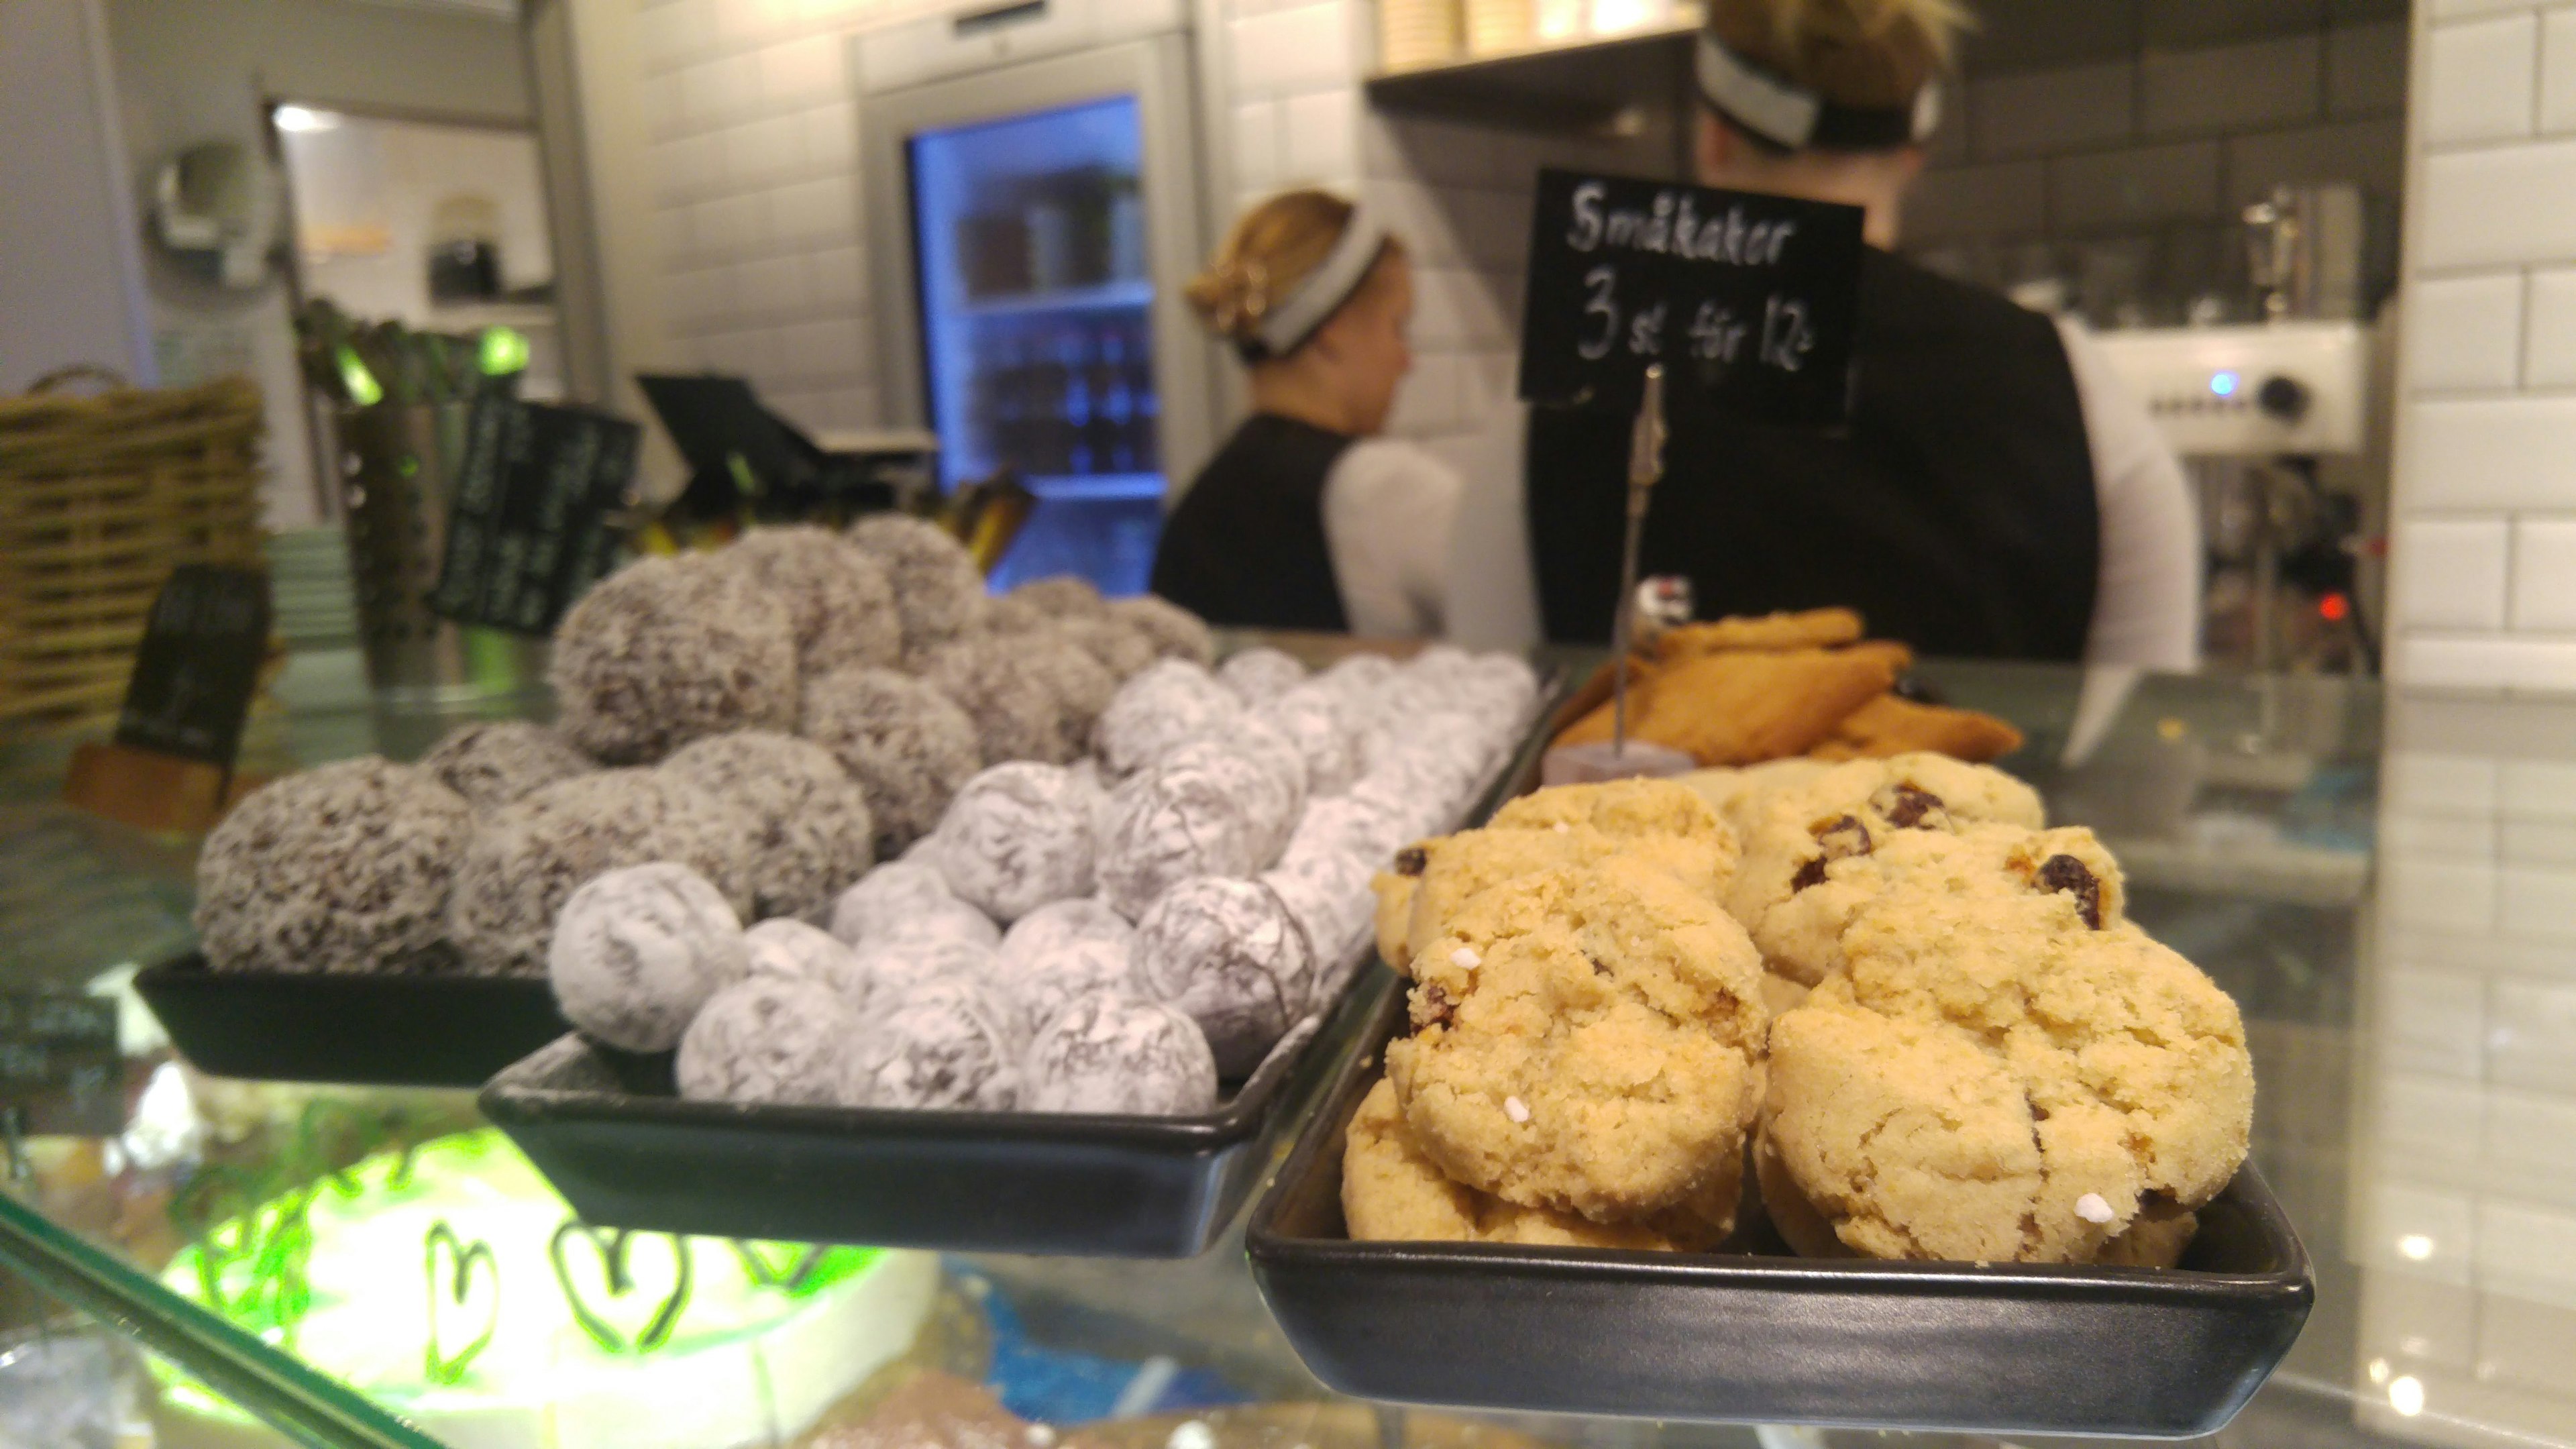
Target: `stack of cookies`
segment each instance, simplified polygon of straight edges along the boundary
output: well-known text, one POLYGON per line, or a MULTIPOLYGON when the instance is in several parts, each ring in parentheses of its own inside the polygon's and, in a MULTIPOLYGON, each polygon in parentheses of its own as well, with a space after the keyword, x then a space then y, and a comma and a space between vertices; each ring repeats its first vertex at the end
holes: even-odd
POLYGON ((1350 1125, 1343 1202, 1353 1238, 1489 1241, 1706 1251, 1734 1236, 1750 1246, 1757 1213, 1799 1255, 2172 1266, 2247 1152, 2254 1084, 2236 1005, 2198 970, 2127 921, 2119 866, 2088 830, 2046 828, 2036 794, 2000 772, 1927 753, 1790 771, 1773 768, 1694 783, 1632 781, 1543 791, 1508 806, 1487 829, 1419 843, 1378 879, 1380 949, 1410 980, 1410 1034, 1386 1048, 1386 1071, 1350 1125))
MULTIPOLYGON (((1802 755, 1825 760, 1873 759, 1926 750, 1980 763, 2009 754, 2023 743, 2018 729, 1992 716, 1908 698, 1893 691, 1912 663, 1912 653, 1899 642, 1866 640, 1863 619, 1850 609, 1832 608, 1685 625, 1655 636, 1631 661, 1631 736, 1683 752, 1704 766, 1735 766, 1802 755)), ((1557 747, 1610 740, 1613 730, 1610 668, 1605 666, 1573 703, 1584 712, 1555 739, 1557 747)))

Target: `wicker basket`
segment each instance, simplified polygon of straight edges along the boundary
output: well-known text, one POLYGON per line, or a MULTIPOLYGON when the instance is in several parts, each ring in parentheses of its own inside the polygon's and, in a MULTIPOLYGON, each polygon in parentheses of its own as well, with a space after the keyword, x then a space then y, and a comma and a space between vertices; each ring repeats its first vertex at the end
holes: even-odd
POLYGON ((261 394, 247 378, 231 378, 191 388, 141 391, 96 368, 75 368, 49 375, 24 396, 0 398, 0 740, 41 728, 95 724, 115 716, 154 597, 173 568, 183 562, 262 566, 257 444, 262 430, 261 394), (80 377, 105 383, 107 389, 84 397, 56 390, 80 377))

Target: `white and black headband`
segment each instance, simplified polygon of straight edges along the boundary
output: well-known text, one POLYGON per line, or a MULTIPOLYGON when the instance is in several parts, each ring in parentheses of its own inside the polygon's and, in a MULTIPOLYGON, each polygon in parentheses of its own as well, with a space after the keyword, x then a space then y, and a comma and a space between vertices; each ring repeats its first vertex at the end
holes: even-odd
POLYGON ((1390 237, 1388 230, 1363 204, 1355 204, 1338 238, 1324 260, 1286 295, 1264 311, 1250 336, 1239 343, 1243 356, 1252 361, 1288 356, 1305 342, 1348 301, 1366 279, 1390 237))
POLYGON ((1784 149, 1878 150, 1928 140, 1940 118, 1939 82, 1926 80, 1909 106, 1859 107, 1833 102, 1742 57, 1705 29, 1698 35, 1694 70, 1698 88, 1707 103, 1743 130, 1784 149))

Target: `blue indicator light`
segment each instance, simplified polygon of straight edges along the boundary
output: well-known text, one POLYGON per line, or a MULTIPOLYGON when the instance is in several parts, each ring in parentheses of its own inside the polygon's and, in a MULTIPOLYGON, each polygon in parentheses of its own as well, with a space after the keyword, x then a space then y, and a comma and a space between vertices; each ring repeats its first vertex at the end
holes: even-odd
POLYGON ((2209 388, 2212 394, 2222 398, 2231 397, 2238 391, 2241 380, 2239 374, 2233 371, 2222 371, 2212 375, 2209 382, 2209 388))

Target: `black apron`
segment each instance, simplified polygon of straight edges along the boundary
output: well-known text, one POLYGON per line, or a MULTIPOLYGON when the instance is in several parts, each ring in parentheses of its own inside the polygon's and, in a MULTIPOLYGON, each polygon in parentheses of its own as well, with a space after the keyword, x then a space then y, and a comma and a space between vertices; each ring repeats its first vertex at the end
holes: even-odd
POLYGON ((1269 414, 1256 414, 1241 425, 1202 471, 1165 525, 1152 576, 1152 591, 1222 627, 1347 632, 1348 627, 1322 518, 1322 495, 1329 473, 1355 439, 1308 424, 1269 414))
MULTIPOLYGON (((2094 606, 2101 550, 2095 481, 2079 392, 2053 323, 1994 294, 1949 281, 1874 248, 1864 255, 1856 352, 1857 389, 1850 427, 1832 434, 1738 420, 1686 405, 1672 407, 1665 477, 1654 493, 1640 552, 1643 573, 1688 575, 1703 619, 1843 604, 1861 611, 1873 636, 1901 640, 1926 655, 2072 661, 2081 658, 2094 606)), ((1617 597, 1630 417, 1534 408, 1529 437, 1527 498, 1534 562, 1547 634, 1558 641, 1606 641, 1617 597)))

